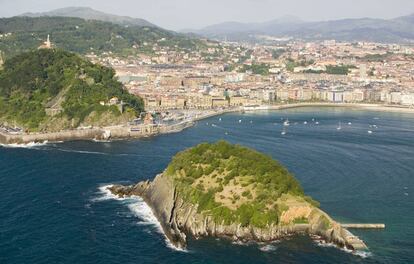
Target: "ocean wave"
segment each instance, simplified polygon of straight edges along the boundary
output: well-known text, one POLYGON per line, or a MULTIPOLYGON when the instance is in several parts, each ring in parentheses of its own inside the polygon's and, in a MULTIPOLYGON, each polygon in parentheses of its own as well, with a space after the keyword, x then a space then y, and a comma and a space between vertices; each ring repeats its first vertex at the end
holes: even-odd
POLYGON ((63 152, 76 153, 85 154, 102 155, 110 155, 110 154, 102 152, 86 151, 77 150, 63 149, 59 148, 55 150, 57 150, 63 152))
POLYGON ((164 236, 167 247, 172 249, 176 251, 184 252, 188 253, 188 250, 182 249, 174 246, 166 236, 164 232, 160 223, 153 213, 151 208, 146 204, 142 198, 138 196, 134 196, 126 198, 121 198, 111 193, 112 192, 108 189, 114 185, 106 185, 98 187, 99 196, 92 199, 93 202, 98 202, 110 200, 125 201, 128 208, 133 214, 135 216, 139 219, 138 225, 150 225, 156 228, 157 232, 164 236))
POLYGON ((23 144, 0 144, 1 147, 8 148, 27 148, 27 149, 39 147, 47 145, 49 142, 47 141, 43 141, 45 142, 31 142, 23 144))
POLYGON ((329 243, 322 240, 317 239, 313 241, 319 246, 322 247, 330 247, 337 248, 345 252, 359 257, 364 258, 372 257, 372 253, 368 251, 354 250, 349 249, 345 247, 340 247, 333 243, 329 243))

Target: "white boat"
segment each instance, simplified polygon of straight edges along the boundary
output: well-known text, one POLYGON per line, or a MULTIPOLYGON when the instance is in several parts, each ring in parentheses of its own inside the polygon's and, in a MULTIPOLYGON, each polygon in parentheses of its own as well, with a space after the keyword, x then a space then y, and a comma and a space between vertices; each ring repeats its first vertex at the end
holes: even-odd
POLYGON ((369 129, 368 134, 372 134, 374 132, 370 130, 369 129))
POLYGON ((222 118, 219 118, 220 123, 222 120, 222 118))
POLYGON ((315 122, 316 125, 319 125, 319 122, 315 122))
POLYGON ((290 124, 288 119, 286 119, 283 124, 285 126, 289 126, 290 124))
POLYGON ((306 125, 309 123, 306 121, 305 120, 303 124, 306 125))
POLYGON ((282 131, 281 134, 282 135, 286 135, 286 131, 282 131))
POLYGON ((352 123, 350 122, 348 122, 348 125, 352 125, 352 123))
POLYGON ((241 120, 237 121, 240 123, 243 121, 241 120))
POLYGON ((341 122, 339 122, 339 124, 337 128, 337 130, 341 130, 342 129, 341 122))

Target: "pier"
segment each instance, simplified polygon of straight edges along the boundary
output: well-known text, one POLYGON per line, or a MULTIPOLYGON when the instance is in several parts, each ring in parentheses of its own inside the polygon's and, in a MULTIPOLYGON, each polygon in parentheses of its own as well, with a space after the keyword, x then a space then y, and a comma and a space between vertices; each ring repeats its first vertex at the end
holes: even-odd
POLYGON ((377 224, 379 223, 373 224, 369 224, 355 223, 352 223, 348 224, 342 224, 340 225, 344 228, 359 229, 385 229, 385 224, 377 224))

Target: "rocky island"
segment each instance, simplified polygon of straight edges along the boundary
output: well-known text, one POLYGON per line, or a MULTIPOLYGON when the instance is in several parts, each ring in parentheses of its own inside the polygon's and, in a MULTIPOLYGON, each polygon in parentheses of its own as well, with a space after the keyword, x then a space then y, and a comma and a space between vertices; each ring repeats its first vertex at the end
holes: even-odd
POLYGON ((139 196, 148 204, 159 221, 168 239, 176 246, 180 248, 185 248, 187 244, 187 236, 198 238, 210 236, 245 242, 251 241, 258 242, 270 242, 301 233, 320 236, 327 242, 332 242, 339 246, 354 250, 362 250, 367 249, 366 245, 319 208, 319 203, 306 195, 299 183, 289 171, 269 156, 239 145, 233 145, 224 141, 220 141, 212 144, 204 143, 179 153, 175 156, 164 172, 156 176, 152 182, 146 181, 130 186, 115 185, 108 188, 112 193, 120 197, 139 196))

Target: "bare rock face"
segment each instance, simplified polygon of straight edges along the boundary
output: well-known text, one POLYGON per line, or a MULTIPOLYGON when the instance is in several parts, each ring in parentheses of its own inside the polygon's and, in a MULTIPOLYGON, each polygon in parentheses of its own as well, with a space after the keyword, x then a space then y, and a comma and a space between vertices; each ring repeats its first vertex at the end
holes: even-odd
POLYGON ((192 204, 182 199, 175 186, 171 178, 163 174, 159 174, 152 182, 147 181, 131 186, 123 186, 115 185, 109 189, 112 193, 121 197, 135 196, 140 196, 148 204, 159 221, 167 238, 176 246, 180 248, 186 248, 187 234, 197 238, 210 236, 227 238, 236 241, 244 241, 269 242, 281 239, 287 236, 302 233, 312 234, 320 236, 328 242, 332 242, 342 247, 346 247, 350 249, 367 249, 366 245, 360 240, 352 235, 349 231, 343 228, 325 213, 317 208, 313 208, 308 219, 309 223, 304 224, 276 225, 271 225, 264 228, 258 228, 251 226, 243 227, 239 224, 234 223, 229 225, 222 223, 216 223, 210 216, 203 214, 197 212, 197 204, 192 204))

